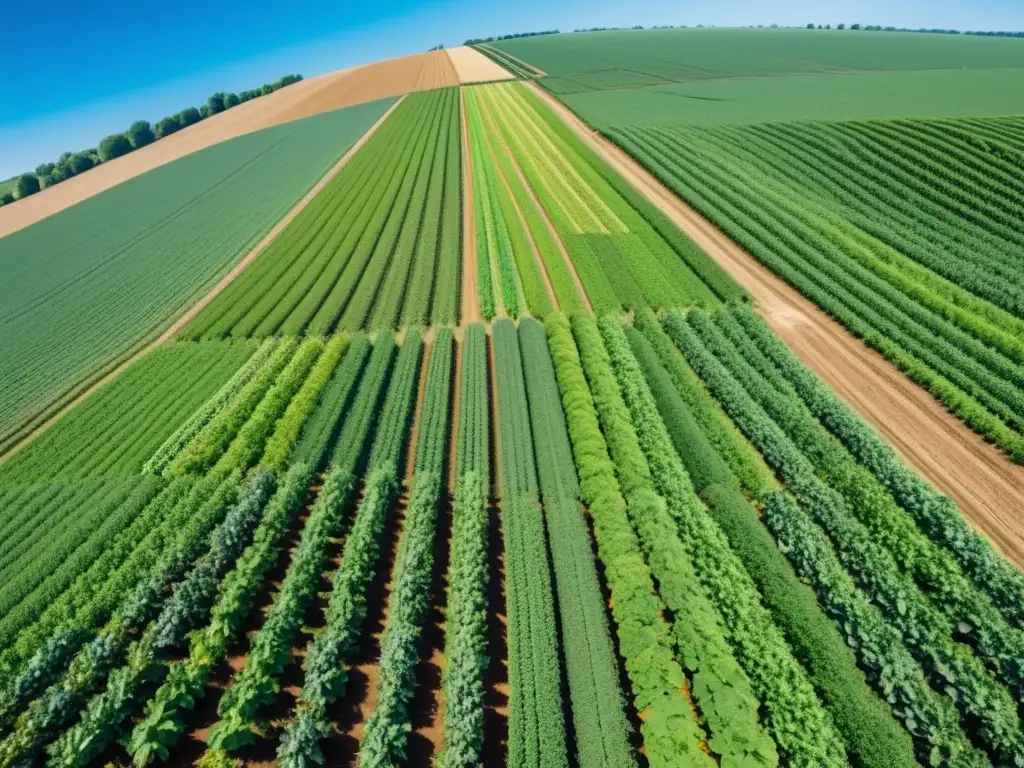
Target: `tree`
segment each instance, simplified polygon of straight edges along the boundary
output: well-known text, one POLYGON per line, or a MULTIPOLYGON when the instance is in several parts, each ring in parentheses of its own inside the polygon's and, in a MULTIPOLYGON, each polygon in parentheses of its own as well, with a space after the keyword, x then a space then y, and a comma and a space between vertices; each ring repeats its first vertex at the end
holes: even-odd
POLYGON ((179 115, 173 115, 164 118, 157 123, 154 128, 154 135, 157 140, 169 135, 181 129, 182 125, 179 121, 179 115))
POLYGON ((70 156, 66 162, 61 165, 71 171, 70 175, 65 173, 65 177, 82 173, 92 168, 97 164, 96 159, 90 152, 80 152, 70 156))
POLYGON ((126 135, 134 149, 151 144, 155 139, 153 131, 149 121, 141 120, 133 123, 128 130, 126 135))
POLYGON ((0 206, 1 206, 13 203, 15 199, 12 193, 8 192, 3 194, 0 198, 0 206))
POLYGON ((20 199, 39 192, 41 187, 39 178, 35 175, 26 173, 19 177, 16 181, 13 190, 13 198, 20 199))
POLYGON ((845 23, 841 23, 837 25, 837 29, 840 30, 844 30, 845 28, 845 23))
POLYGON ((43 163, 36 167, 35 172, 37 176, 41 178, 46 176, 50 174, 55 167, 55 163, 47 163, 43 163))
POLYGON ((216 114, 225 110, 225 95, 223 92, 219 92, 212 95, 208 98, 207 105, 209 109, 209 114, 216 114))
POLYGON ((205 119, 211 116, 212 112, 209 104, 204 104, 200 107, 199 112, 201 119, 205 119))
POLYGON ((133 148, 131 143, 125 134, 121 133, 108 136, 101 141, 99 147, 100 158, 104 162, 117 158, 131 152, 133 148))
POLYGON ((198 122, 203 118, 199 110, 194 107, 189 107, 178 114, 178 122, 183 128, 198 122))
POLYGON ((850 29, 853 30, 859 30, 861 29, 861 25, 859 23, 855 23, 851 25, 850 29))
POLYGON ((240 103, 240 99, 238 95, 234 93, 226 93, 224 99, 225 109, 229 109, 235 107, 240 103))
POLYGON ((806 29, 814 29, 815 27, 816 26, 812 23, 808 23, 810 24, 807 24, 806 29))

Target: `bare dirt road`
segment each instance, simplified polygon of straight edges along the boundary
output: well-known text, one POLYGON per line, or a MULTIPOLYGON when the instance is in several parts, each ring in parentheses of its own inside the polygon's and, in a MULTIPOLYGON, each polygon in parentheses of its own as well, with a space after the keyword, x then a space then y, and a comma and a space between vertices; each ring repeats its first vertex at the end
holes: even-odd
POLYGON ((682 201, 618 147, 592 131, 567 108, 537 86, 531 86, 572 129, 652 202, 657 205, 698 245, 730 273, 755 299, 758 312, 804 363, 818 375, 897 449, 904 461, 957 502, 968 521, 1020 567, 1024 567, 1024 467, 1013 464, 999 450, 984 441, 917 385, 726 237, 721 231, 682 201))
POLYGON ((7 460, 56 422, 74 407, 83 402, 95 392, 118 376, 136 361, 173 338, 251 264, 287 226, 343 168, 361 147, 365 144, 403 100, 399 98, 338 161, 249 252, 204 295, 179 316, 174 322, 155 339, 97 380, 87 385, 83 391, 32 431, 0 457, 0 462, 7 460))
MULTIPOLYGON (((145 147, 92 169, 87 172, 0 209, 0 238, 143 173, 199 150, 244 134, 340 108, 415 91, 457 85, 462 81, 453 59, 443 50, 367 64, 307 79, 213 116, 145 147)), ((471 51, 478 58, 491 63, 481 54, 471 51)))

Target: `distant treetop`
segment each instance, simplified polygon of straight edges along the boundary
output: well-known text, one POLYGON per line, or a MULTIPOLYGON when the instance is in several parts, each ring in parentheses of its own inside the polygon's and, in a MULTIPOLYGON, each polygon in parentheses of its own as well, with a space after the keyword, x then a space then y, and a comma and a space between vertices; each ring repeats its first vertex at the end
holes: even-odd
POLYGON ((190 107, 160 120, 154 125, 144 120, 135 121, 124 133, 113 134, 103 139, 99 147, 76 153, 66 152, 55 162, 43 163, 36 167, 35 172, 24 174, 17 178, 11 193, 0 196, 0 206, 30 195, 84 172, 102 163, 128 153, 178 131, 207 117, 234 107, 243 102, 265 95, 302 80, 302 74, 288 74, 276 81, 255 89, 244 91, 239 94, 219 92, 212 95, 200 108, 190 107))
POLYGON ((472 45, 497 41, 536 36, 561 34, 558 29, 545 31, 521 33, 510 34, 484 38, 475 38, 466 40, 463 45, 472 45))

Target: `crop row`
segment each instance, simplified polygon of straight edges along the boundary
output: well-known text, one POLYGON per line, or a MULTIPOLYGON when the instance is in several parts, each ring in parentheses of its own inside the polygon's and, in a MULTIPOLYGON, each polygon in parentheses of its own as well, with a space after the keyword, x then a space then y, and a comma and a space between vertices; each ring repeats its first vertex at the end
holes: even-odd
POLYGON ((334 329, 386 328, 427 322, 455 322, 458 299, 461 208, 461 188, 457 90, 444 90, 407 96, 369 141, 266 251, 183 331, 185 337, 257 336, 331 333, 334 329))
POLYGON ((448 424, 451 412, 451 392, 453 337, 450 329, 442 328, 432 343, 415 446, 416 453, 407 506, 392 581, 393 587, 389 598, 387 622, 382 636, 375 707, 366 723, 360 749, 359 764, 366 767, 400 765, 407 757, 407 736, 411 729, 411 702, 416 682, 416 669, 420 656, 419 644, 431 599, 438 508, 444 476, 445 449, 449 442, 448 424))
MULTIPOLYGON (((985 749, 1000 761, 1014 761, 1020 756, 1021 733, 1012 696, 1003 685, 1016 686, 1015 671, 1021 659, 1019 633, 1004 624, 1000 615, 953 570, 944 595, 934 603, 917 587, 912 577, 926 578, 926 569, 938 567, 944 560, 924 544, 923 538, 879 487, 872 492, 872 477, 849 463, 810 414, 798 408, 793 392, 773 389, 770 380, 754 372, 720 331, 696 311, 686 319, 670 315, 667 327, 690 361, 726 409, 780 475, 800 506, 775 505, 778 511, 771 519, 774 532, 788 536, 802 525, 820 526, 849 576, 895 632, 936 691, 945 694, 972 726, 985 749), (957 641, 975 619, 974 602, 995 624, 993 635, 982 633, 973 652, 957 641), (893 544, 897 532, 910 537, 905 544, 893 544), (883 544, 898 546, 899 560, 883 544), (793 510, 800 508, 810 516, 806 522, 793 510)), ((924 741, 921 750, 941 749, 970 763, 975 762, 966 739, 937 703, 928 718, 916 711, 903 711, 909 730, 924 741), (914 732, 926 723, 930 733, 914 732)), ((920 701, 918 692, 906 694, 909 701, 920 701)))
MULTIPOLYGON (((951 168, 939 163, 936 148, 915 155, 918 140, 904 131, 897 136, 885 125, 783 126, 703 132, 686 129, 616 129, 609 135, 758 259, 894 363, 975 429, 1015 458, 1024 457, 1024 402, 1019 391, 1024 378, 1018 321, 1011 305, 994 306, 995 297, 970 282, 970 259, 987 258, 983 268, 1003 287, 1014 285, 1001 263, 1018 244, 1012 232, 993 223, 1001 219, 992 191, 980 193, 990 202, 976 206, 987 218, 981 223, 949 188, 951 168), (935 262, 944 250, 956 264, 956 275, 935 262), (901 159, 897 147, 916 160, 901 159), (934 199, 941 192, 948 205, 934 199)), ((964 175, 977 174, 978 156, 963 158, 964 175)))
MULTIPOLYGON (((560 248, 564 248, 590 303, 599 311, 648 306, 663 308, 693 304, 712 305, 719 299, 743 295, 741 290, 676 228, 584 146, 532 93, 517 85, 491 85, 468 90, 471 119, 478 111, 483 134, 495 153, 480 153, 492 166, 497 192, 509 194, 527 219, 539 257, 523 262, 520 271, 529 302, 543 312, 550 301, 539 289, 533 289, 534 302, 529 301, 538 259, 543 265, 560 308, 570 313, 579 310, 580 294, 560 248), (553 226, 555 241, 542 220, 532 216, 538 205, 553 226)), ((515 216, 507 216, 511 226, 522 226, 515 216)))
POLYGON ((173 344, 155 351, 140 360, 10 459, 0 469, 0 486, 29 484, 61 478, 82 478, 93 475, 135 473, 179 424, 228 380, 254 352, 255 346, 250 342, 231 343, 173 344))
POLYGON ((367 588, 378 567, 385 525, 398 486, 402 464, 402 452, 414 409, 416 389, 423 343, 421 335, 416 331, 405 338, 388 385, 370 455, 370 461, 364 483, 364 493, 343 549, 341 566, 332 575, 331 595, 323 627, 307 650, 304 683, 292 720, 283 733, 277 757, 282 766, 304 766, 318 761, 319 743, 333 731, 328 706, 343 695, 348 677, 347 667, 357 646, 367 611, 367 588))
POLYGON ((440 762, 443 768, 472 768, 480 763, 484 739, 484 673, 487 663, 486 618, 487 614, 489 503, 490 489, 490 419, 487 335, 484 325, 474 324, 467 329, 461 349, 456 452, 456 484, 453 507, 445 634, 445 667, 443 675, 444 709, 444 739, 440 762))
POLYGON ((554 370, 544 329, 536 320, 524 319, 519 328, 519 339, 529 404, 531 429, 544 509, 544 517, 555 582, 561 640, 574 728, 577 755, 581 764, 622 768, 636 765, 629 743, 629 733, 610 634, 589 535, 579 497, 580 491, 554 370))
POLYGON ((503 318, 492 325, 495 382, 497 386, 497 417, 500 452, 501 526, 505 549, 510 701, 509 736, 509 762, 514 765, 535 766, 568 765, 568 761, 561 693, 555 601, 542 512, 522 360, 515 325, 503 318))

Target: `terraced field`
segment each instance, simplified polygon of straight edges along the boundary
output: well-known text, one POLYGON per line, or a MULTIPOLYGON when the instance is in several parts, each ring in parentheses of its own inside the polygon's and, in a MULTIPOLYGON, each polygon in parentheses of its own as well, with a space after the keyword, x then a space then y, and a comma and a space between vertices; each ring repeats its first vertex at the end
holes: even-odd
MULTIPOLYGON (((0 765, 422 765, 603 766, 991 767, 1024 763, 1024 575, 783 343, 737 283, 525 84, 500 84, 410 94, 268 248, 173 340, 146 354, 0 466, 0 765)), ((758 149, 779 144, 772 129, 732 129, 766 205, 786 224, 802 172, 821 205, 806 231, 847 233, 824 207, 827 194, 898 233, 899 200, 826 184, 800 165, 771 174, 758 149)), ((714 169, 723 147, 716 135, 680 128, 704 185, 741 197, 714 169)), ((637 141, 671 140, 658 129, 622 129, 637 141)), ((837 128, 794 127, 808 146, 837 128)))

